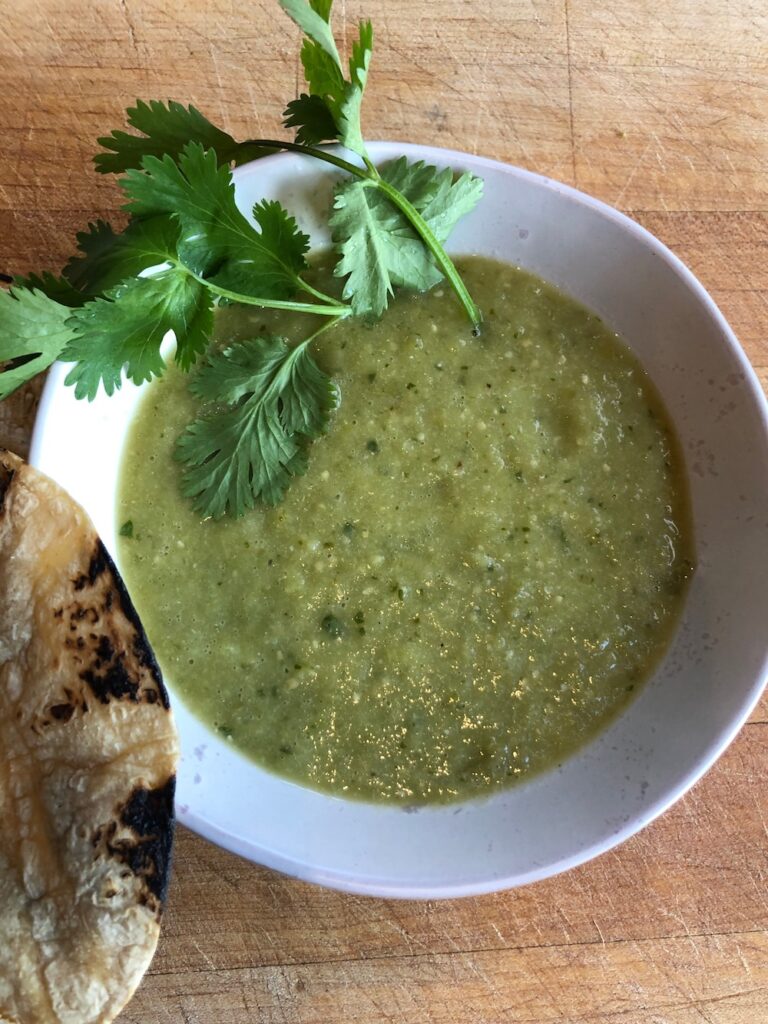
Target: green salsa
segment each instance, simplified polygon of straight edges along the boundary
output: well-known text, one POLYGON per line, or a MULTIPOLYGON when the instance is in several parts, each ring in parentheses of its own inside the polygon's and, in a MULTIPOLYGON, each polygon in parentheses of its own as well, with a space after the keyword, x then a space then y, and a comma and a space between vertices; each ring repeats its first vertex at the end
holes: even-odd
MULTIPOLYGON (((342 323, 318 342, 316 360, 338 383, 342 397, 328 434, 311 447, 308 472, 292 484, 282 505, 249 513, 240 520, 201 521, 180 494, 174 441, 197 410, 181 373, 173 370, 147 390, 125 449, 119 505, 119 562, 163 669, 185 702, 234 746, 267 768, 307 786, 355 798, 408 803, 448 801, 483 794, 559 763, 609 723, 650 675, 674 629, 693 563, 683 467, 665 410, 637 360, 597 316, 527 272, 487 260, 467 257, 459 268, 486 316, 482 335, 475 338, 448 290, 398 298, 380 323, 342 323)), ((227 342, 276 328, 262 311, 231 308, 219 312, 218 337, 227 342)), ((280 324, 280 334, 300 338, 307 320, 280 324)))

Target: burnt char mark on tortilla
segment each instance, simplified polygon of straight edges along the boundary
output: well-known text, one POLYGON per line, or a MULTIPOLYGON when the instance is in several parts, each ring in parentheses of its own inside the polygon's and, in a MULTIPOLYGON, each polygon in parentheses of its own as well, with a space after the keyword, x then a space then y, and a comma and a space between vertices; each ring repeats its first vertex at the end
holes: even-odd
POLYGON ((97 657, 93 668, 83 670, 80 674, 80 678, 87 682, 97 699, 103 704, 108 704, 111 698, 120 699, 128 698, 133 702, 138 702, 139 682, 133 678, 120 658, 105 667, 104 671, 100 673, 97 669, 101 667, 102 663, 97 657))
POLYGON ((7 493, 12 483, 15 473, 15 469, 10 469, 0 461, 0 514, 2 514, 7 493))
POLYGON ((50 708, 50 713, 53 719, 66 723, 71 719, 75 711, 74 705, 69 703, 64 703, 60 704, 54 705, 50 708))
MULTIPOLYGON (((124 613, 133 626, 135 631, 133 650, 140 664, 148 670, 157 686, 162 705, 167 711, 170 707, 169 696, 162 677, 159 666, 153 653, 138 615, 120 574, 110 556, 99 540, 107 566, 111 571, 115 588, 117 592, 120 604, 124 613)), ((108 607, 112 606, 112 598, 108 597, 108 607)))
MULTIPOLYGON (((132 651, 139 665, 148 671, 157 687, 160 702, 167 711, 170 707, 169 696, 164 684, 160 670, 137 613, 118 570, 101 540, 97 539, 87 572, 80 575, 72 582, 76 591, 83 591, 88 585, 93 586, 103 575, 108 574, 110 578, 106 593, 100 600, 104 604, 100 609, 108 620, 117 603, 133 628, 132 651)), ((139 692, 140 681, 132 677, 107 636, 101 635, 95 648, 93 663, 80 673, 80 678, 87 682, 100 702, 107 704, 111 698, 137 700, 141 699, 139 692)), ((95 608, 85 608, 80 606, 70 613, 71 618, 84 617, 90 610, 94 623, 99 620, 99 611, 95 608)))
MULTIPOLYGON (((110 638, 105 633, 98 637, 92 653, 93 658, 90 667, 80 672, 80 678, 86 681, 97 698, 102 704, 108 704, 111 698, 120 699, 126 698, 134 702, 139 700, 140 680, 134 677, 127 669, 123 659, 110 638)), ((78 637, 79 642, 84 639, 78 637)))
POLYGON ((42 735, 45 730, 53 726, 60 725, 65 726, 76 715, 88 714, 89 709, 84 690, 75 689, 65 686, 62 691, 46 711, 34 717, 30 723, 30 727, 38 735, 42 735))
MULTIPOLYGON (((107 849, 110 855, 125 864, 137 876, 143 879, 150 894, 162 905, 166 898, 170 873, 174 826, 175 774, 163 785, 153 789, 136 787, 127 801, 118 808, 117 816, 122 825, 131 830, 134 838, 128 840, 120 838, 111 842, 107 839, 107 849)), ((146 902, 151 905, 154 901, 150 899, 146 902)))
POLYGON ((74 582, 74 586, 77 591, 81 590, 87 585, 93 585, 96 581, 109 567, 109 557, 100 539, 98 539, 91 559, 87 573, 80 575, 74 582))
POLYGON ((95 652, 97 660, 97 664, 106 663, 112 660, 115 654, 115 649, 113 644, 108 636, 103 635, 98 638, 95 652))

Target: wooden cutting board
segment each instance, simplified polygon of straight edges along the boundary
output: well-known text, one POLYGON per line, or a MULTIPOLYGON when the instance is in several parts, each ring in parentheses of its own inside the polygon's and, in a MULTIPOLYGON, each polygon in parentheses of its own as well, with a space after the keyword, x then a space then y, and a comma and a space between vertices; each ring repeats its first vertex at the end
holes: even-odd
MULTIPOLYGON (((119 1019, 126 1024, 380 1024, 497 1024, 760 1024, 768 1019, 768 706, 764 701, 719 764, 671 811, 621 848, 561 877, 516 891, 462 901, 402 903, 341 895, 292 881, 238 859, 181 830, 173 889, 159 953, 137 996, 119 1019)), ((469 150, 521 165, 575 185, 630 213, 671 247, 699 276, 734 327, 765 386, 768 374, 768 5, 760 0, 498 0, 495 4, 438 0, 337 0, 337 27, 348 42, 359 17, 374 20, 376 49, 365 113, 366 134, 469 150)), ((123 108, 139 97, 191 101, 238 138, 276 134, 282 107, 299 90, 298 35, 274 3, 219 0, 24 0, 3 5, 0 38, 0 233, 3 271, 57 270, 72 250, 75 231, 97 217, 119 219, 120 196, 113 180, 95 175, 90 163, 95 137, 121 125, 123 108)), ((25 453, 39 390, 34 385, 0 406, 0 442, 25 453)))

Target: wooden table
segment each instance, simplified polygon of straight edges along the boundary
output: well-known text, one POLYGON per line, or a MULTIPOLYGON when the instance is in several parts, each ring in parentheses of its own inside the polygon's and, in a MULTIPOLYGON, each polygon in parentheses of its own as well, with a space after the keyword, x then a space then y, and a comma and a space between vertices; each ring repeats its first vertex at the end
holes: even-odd
MULTIPOLYGON (((126 1024, 321 1024, 526 1022, 542 1024, 760 1024, 768 1019, 768 715, 765 700, 722 760, 686 798, 640 835, 589 865, 528 888, 465 901, 413 903, 358 898, 310 887, 247 863, 180 829, 172 892, 160 947, 147 979, 120 1020, 126 1024)), ((339 0, 336 25, 343 36, 363 15, 372 17, 378 38, 364 123, 369 137, 409 140, 466 149, 530 168, 580 187, 632 214, 686 261, 721 305, 765 383, 768 378, 768 13, 765 0, 469 0, 339 0)), ((137 97, 190 100, 238 137, 274 135, 282 105, 299 89, 298 34, 272 2, 233 3, 228 0, 10 0, 2 5, 0 203, 1 270, 58 269, 72 248, 74 231, 96 216, 114 218, 121 198, 113 180, 93 174, 94 137, 122 124, 121 110, 137 97)), ((0 407, 0 441, 25 453, 37 394, 33 386, 0 407)))

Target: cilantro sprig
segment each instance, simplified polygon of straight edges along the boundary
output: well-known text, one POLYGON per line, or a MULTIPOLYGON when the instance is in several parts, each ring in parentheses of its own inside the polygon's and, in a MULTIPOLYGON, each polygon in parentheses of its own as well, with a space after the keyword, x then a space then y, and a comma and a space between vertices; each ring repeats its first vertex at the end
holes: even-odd
POLYGON ((361 128, 361 109, 371 61, 373 34, 370 22, 361 22, 345 69, 330 26, 331 0, 279 0, 283 9, 305 34, 300 54, 308 89, 285 107, 282 125, 295 130, 295 140, 253 139, 240 142, 211 123, 198 109, 172 101, 139 102, 126 113, 131 133, 119 130, 98 140, 104 149, 94 158, 98 172, 119 174, 129 221, 121 233, 99 220, 77 236, 78 251, 57 276, 49 273, 14 279, 11 288, 0 292, 0 399, 60 358, 74 362, 66 379, 78 398, 93 399, 101 386, 110 396, 126 378, 140 384, 164 373, 163 341, 170 332, 175 339, 175 360, 184 371, 206 356, 190 386, 204 408, 177 443, 184 490, 202 516, 240 515, 257 502, 280 502, 292 477, 305 470, 307 443, 325 430, 338 398, 335 387, 310 356, 310 346, 322 332, 350 315, 381 316, 398 286, 423 291, 446 278, 476 330, 482 317, 443 246, 454 226, 481 199, 482 181, 401 157, 376 168, 367 149, 361 128), (337 257, 334 274, 343 281, 340 299, 317 289, 306 277, 309 240, 283 205, 269 199, 256 204, 247 219, 234 199, 232 167, 279 150, 297 151, 335 166, 343 174, 335 186, 329 224, 337 257), (324 315, 325 325, 292 349, 279 337, 260 338, 210 353, 214 306, 224 301, 324 315))
POLYGON ((188 426, 178 441, 177 452, 184 467, 182 489, 202 515, 220 516, 227 512, 238 514, 253 507, 257 498, 270 505, 280 502, 292 477, 306 470, 305 442, 323 432, 339 397, 334 383, 317 367, 308 350, 314 335, 290 350, 284 339, 272 336, 230 346, 210 355, 191 385, 193 393, 204 402, 223 404, 215 413, 201 416, 188 426))

